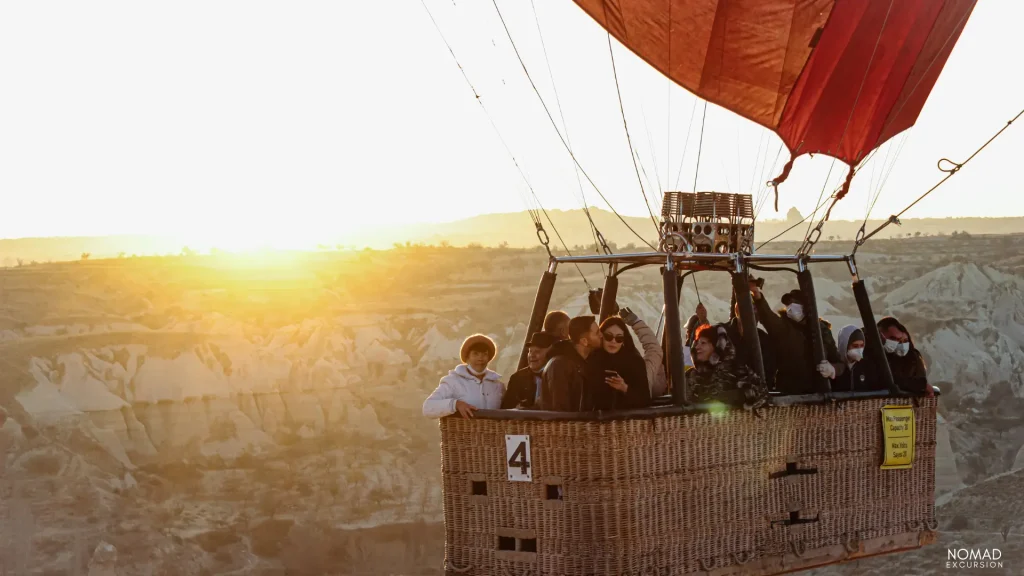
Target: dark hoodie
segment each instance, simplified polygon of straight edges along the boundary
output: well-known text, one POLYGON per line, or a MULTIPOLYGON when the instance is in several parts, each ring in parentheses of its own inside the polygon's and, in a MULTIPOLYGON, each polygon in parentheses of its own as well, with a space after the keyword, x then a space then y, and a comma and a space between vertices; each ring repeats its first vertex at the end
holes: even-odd
POLYGON ((651 398, 646 366, 643 357, 637 348, 624 322, 618 322, 626 335, 621 349, 616 354, 609 354, 602 347, 592 352, 586 360, 589 371, 589 387, 594 399, 594 410, 615 410, 645 408, 650 404, 651 398), (613 371, 619 374, 627 385, 627 392, 623 393, 609 386, 605 381, 605 371, 613 371))
POLYGON ((904 390, 911 392, 917 392, 931 394, 932 390, 927 382, 927 373, 922 353, 917 349, 909 332, 903 324, 893 317, 887 316, 878 321, 880 331, 885 329, 889 326, 895 326, 902 332, 907 334, 910 348, 907 354, 903 356, 893 353, 885 353, 895 384, 904 390))
POLYGON ((548 356, 549 360, 543 370, 541 395, 539 409, 551 411, 575 412, 592 410, 593 400, 588 391, 589 373, 586 361, 577 351, 574 344, 567 339, 553 344, 548 356))

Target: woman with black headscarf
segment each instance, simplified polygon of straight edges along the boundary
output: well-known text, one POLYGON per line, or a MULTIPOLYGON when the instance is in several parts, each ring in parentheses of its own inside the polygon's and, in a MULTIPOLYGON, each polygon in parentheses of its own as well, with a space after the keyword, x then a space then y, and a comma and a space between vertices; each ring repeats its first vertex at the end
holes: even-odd
POLYGON ((595 408, 599 410, 614 410, 644 408, 650 404, 651 398, 646 365, 632 338, 624 321, 619 316, 613 316, 606 319, 600 326, 602 345, 599 349, 591 353, 587 359, 588 367, 591 378, 590 386, 594 401, 595 408))
POLYGON ((895 383, 905 390, 916 392, 923 392, 928 395, 932 395, 933 391, 927 382, 927 371, 922 353, 916 348, 907 328, 897 319, 888 315, 877 322, 886 357, 895 383))

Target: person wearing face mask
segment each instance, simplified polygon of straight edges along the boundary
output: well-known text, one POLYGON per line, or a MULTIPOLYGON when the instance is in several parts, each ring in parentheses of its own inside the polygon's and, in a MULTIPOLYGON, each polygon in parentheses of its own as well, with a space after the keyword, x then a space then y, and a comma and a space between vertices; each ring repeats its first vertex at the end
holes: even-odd
POLYGON ((598 410, 615 410, 644 408, 650 404, 651 396, 644 359, 637 349, 625 322, 619 316, 611 316, 601 323, 602 345, 591 353, 587 359, 588 371, 590 378, 589 387, 594 397, 594 408, 598 410))
POLYGON ((694 399, 698 402, 723 402, 731 404, 742 404, 745 409, 752 409, 763 406, 767 401, 767 389, 758 375, 737 359, 735 347, 729 337, 725 325, 712 326, 705 324, 697 328, 692 350, 693 368, 687 372, 688 383, 694 399))
POLYGON ((866 343, 863 331, 857 327, 850 324, 840 329, 838 341, 838 349, 845 352, 845 361, 842 365, 833 384, 833 391, 861 391, 886 389, 884 385, 873 373, 870 361, 864 361, 864 356, 866 343))
POLYGON ((496 355, 496 345, 492 339, 482 334, 474 334, 465 340, 461 348, 460 355, 462 363, 442 378, 438 386, 424 402, 422 409, 424 416, 431 418, 438 418, 458 413, 465 418, 472 418, 472 413, 479 409, 499 409, 505 388, 500 375, 488 369, 488 364, 496 355))
POLYGON ((896 384, 903 389, 912 392, 923 392, 929 395, 934 394, 927 382, 927 375, 923 355, 917 350, 909 333, 905 326, 894 317, 888 316, 878 321, 877 325, 893 378, 896 384))
POLYGON ((831 325, 823 319, 817 319, 821 325, 822 342, 825 353, 825 361, 815 366, 811 335, 805 313, 806 300, 801 290, 796 289, 784 294, 781 300, 786 309, 774 312, 764 297, 759 286, 751 284, 751 294, 754 301, 755 312, 773 344, 777 369, 775 379, 776 389, 785 394, 805 394, 819 392, 815 387, 816 375, 831 379, 835 377, 841 361, 831 330, 831 325))

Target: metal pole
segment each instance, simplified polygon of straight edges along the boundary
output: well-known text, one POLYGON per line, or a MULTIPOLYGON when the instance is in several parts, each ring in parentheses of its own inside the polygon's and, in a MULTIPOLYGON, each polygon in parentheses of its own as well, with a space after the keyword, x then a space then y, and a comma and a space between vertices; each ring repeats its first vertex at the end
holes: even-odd
POLYGON ((528 329, 524 339, 524 343, 518 365, 518 370, 527 366, 528 347, 525 345, 532 333, 542 330, 544 320, 547 313, 555 282, 557 275, 555 272, 557 265, 557 261, 551 260, 549 265, 549 269, 545 271, 539 283, 538 289, 528 329))
MULTIPOLYGON (((868 354, 874 363, 877 372, 892 395, 899 395, 906 394, 895 383, 883 346, 864 281, 860 280, 854 259, 852 257, 847 261, 852 277, 852 289, 861 315, 868 354)), ((841 357, 845 355, 845 351, 839 350, 841 357)))
MULTIPOLYGON (((798 264, 798 282, 806 300, 805 322, 807 322, 811 339, 812 353, 815 366, 826 361, 822 335, 813 282, 810 271, 807 266, 806 259, 802 257, 798 264)), ((815 370, 813 379, 819 392, 831 393, 831 381, 819 375, 815 370)))
POLYGON ((668 374, 672 389, 672 395, 673 403, 678 406, 685 406, 688 402, 688 397, 684 371, 683 342, 680 323, 677 276, 674 264, 670 255, 663 273, 665 305, 666 337, 668 348, 669 370, 668 374))
POLYGON ((748 271, 741 255, 737 255, 736 262, 736 271, 732 273, 734 297, 739 307, 740 321, 743 327, 743 340, 742 344, 753 359, 755 368, 763 383, 767 382, 764 368, 762 352, 757 330, 757 323, 754 318, 754 309, 750 292, 748 271))
POLYGON ((612 264, 607 277, 606 277, 602 293, 599 316, 599 323, 611 316, 617 313, 616 304, 618 281, 617 275, 618 264, 612 264))

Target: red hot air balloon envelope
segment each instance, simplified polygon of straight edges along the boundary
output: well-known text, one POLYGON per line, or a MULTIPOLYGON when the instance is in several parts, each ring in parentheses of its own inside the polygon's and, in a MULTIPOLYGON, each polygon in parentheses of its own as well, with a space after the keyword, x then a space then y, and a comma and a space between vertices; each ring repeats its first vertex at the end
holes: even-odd
POLYGON ((854 167, 874 149, 914 124, 977 0, 573 0, 624 45, 686 90, 777 132, 789 150, 791 158, 774 184, 784 181, 795 158, 803 154, 822 153, 837 158, 851 167, 837 200, 847 192, 854 167))

